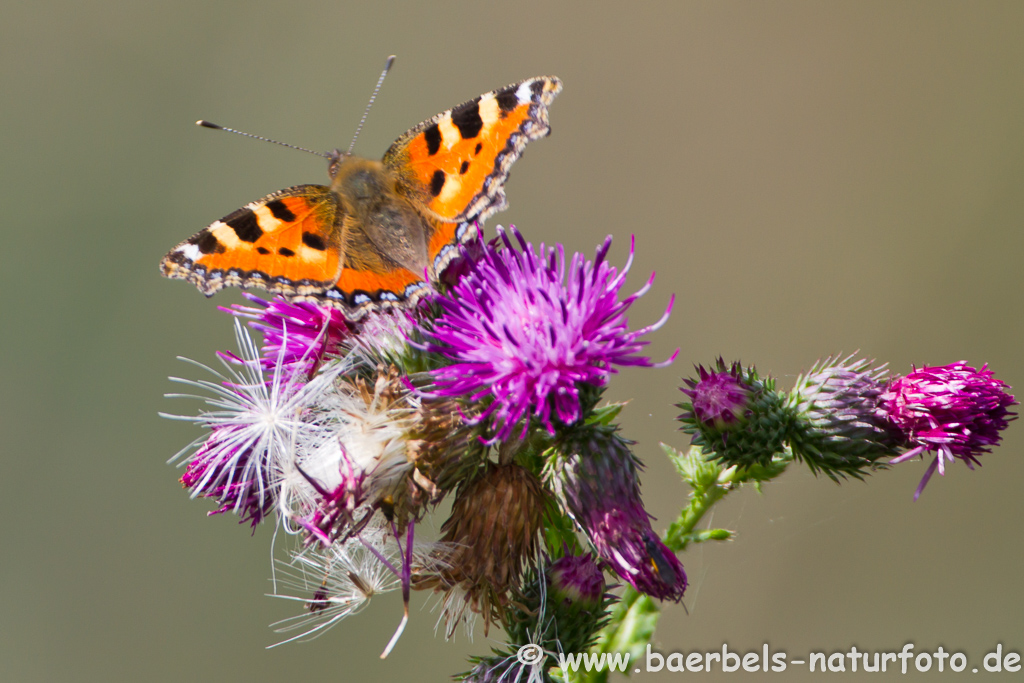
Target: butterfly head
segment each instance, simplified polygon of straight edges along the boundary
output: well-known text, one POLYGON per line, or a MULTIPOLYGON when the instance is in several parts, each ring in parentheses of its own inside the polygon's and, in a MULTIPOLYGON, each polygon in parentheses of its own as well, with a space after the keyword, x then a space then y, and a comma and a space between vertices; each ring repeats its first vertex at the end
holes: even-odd
POLYGON ((333 149, 325 155, 328 160, 328 170, 329 176, 332 180, 336 177, 341 164, 347 159, 351 157, 351 153, 337 149, 333 149))

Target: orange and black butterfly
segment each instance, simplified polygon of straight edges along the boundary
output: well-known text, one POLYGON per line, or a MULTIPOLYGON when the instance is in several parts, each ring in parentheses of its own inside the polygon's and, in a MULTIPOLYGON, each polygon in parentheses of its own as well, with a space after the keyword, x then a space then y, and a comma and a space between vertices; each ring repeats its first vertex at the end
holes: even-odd
POLYGON ((164 276, 190 281, 209 297, 224 286, 259 287, 292 300, 316 302, 342 309, 353 320, 372 309, 402 306, 416 301, 458 253, 458 245, 476 237, 476 223, 507 207, 504 186, 511 167, 529 141, 549 134, 548 107, 563 86, 556 77, 537 77, 487 93, 425 121, 400 137, 378 162, 336 150, 328 155, 331 185, 300 185, 275 192, 222 218, 171 250, 160 263, 164 276))

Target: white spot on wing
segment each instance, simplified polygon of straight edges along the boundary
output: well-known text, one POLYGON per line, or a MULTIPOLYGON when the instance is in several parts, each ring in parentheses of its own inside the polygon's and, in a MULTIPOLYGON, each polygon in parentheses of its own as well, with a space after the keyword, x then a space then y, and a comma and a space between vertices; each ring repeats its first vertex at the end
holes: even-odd
POLYGON ((530 87, 533 81, 529 80, 521 83, 516 92, 519 104, 526 104, 532 101, 533 94, 530 87))
POLYGON ((192 262, 198 261, 202 254, 199 250, 198 245, 187 243, 181 246, 177 251, 192 262))

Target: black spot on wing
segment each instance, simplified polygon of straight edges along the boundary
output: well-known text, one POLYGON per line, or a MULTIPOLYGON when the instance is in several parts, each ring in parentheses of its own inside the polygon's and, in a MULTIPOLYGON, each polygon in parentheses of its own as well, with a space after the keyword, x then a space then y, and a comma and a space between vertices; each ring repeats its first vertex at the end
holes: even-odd
POLYGON ((475 148, 474 153, 475 155, 480 153, 482 149, 482 143, 478 142, 475 148))
POLYGON ((446 173, 438 168, 434 173, 431 179, 430 190, 432 196, 437 197, 441 192, 446 180, 446 173))
POLYGON ((438 152, 442 141, 442 137, 439 128, 437 124, 433 124, 424 131, 424 137, 427 144, 429 155, 433 155, 438 152))
POLYGON ((545 83, 543 79, 538 79, 531 83, 530 88, 535 96, 540 96, 543 92, 545 83))
POLYGON ((471 163, 467 160, 468 161, 463 161, 460 167, 460 175, 464 174, 468 171, 470 164, 471 163))
POLYGON ((321 236, 310 232, 303 232, 302 237, 302 241, 306 246, 319 251, 326 251, 326 244, 321 236))
POLYGON ((278 253, 282 256, 290 257, 295 255, 294 251, 286 247, 281 247, 278 249, 278 253))
POLYGON ((267 249, 261 246, 262 247, 257 247, 257 252, 262 255, 265 255, 270 254, 270 250, 267 249))
POLYGON ((264 234, 254 213, 248 209, 243 209, 222 220, 233 229, 240 240, 251 243, 255 242, 264 234))
POLYGON ((226 247, 215 237, 211 231, 204 230, 187 240, 192 244, 196 245, 201 254, 222 253, 226 252, 226 247))
POLYGON ((518 105, 518 98, 515 87, 508 87, 496 93, 495 98, 502 112, 508 112, 514 110, 518 105))
POLYGON ((293 222, 296 218, 295 214, 290 210, 282 200, 279 199, 268 202, 266 205, 276 219, 286 222, 293 222))
POLYGON ((478 135, 483 126, 483 121, 479 112, 479 97, 474 100, 458 107, 452 111, 451 118, 454 125, 458 128, 463 139, 472 139, 478 135))

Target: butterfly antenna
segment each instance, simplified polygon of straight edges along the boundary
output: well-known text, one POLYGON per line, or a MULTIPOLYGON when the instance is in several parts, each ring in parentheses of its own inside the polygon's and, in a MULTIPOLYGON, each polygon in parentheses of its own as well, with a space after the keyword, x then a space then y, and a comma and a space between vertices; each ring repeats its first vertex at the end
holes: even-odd
POLYGON ((244 132, 235 129, 224 127, 214 123, 204 120, 197 120, 196 125, 203 127, 230 132, 258 140, 264 141, 305 152, 326 158, 330 158, 328 154, 321 152, 317 152, 309 149, 270 139, 265 137, 244 132))
POLYGON ((365 121, 385 78, 393 64, 396 56, 392 55, 387 58, 385 66, 381 74, 370 98, 347 151, 345 155, 351 155, 356 141, 360 133, 365 121))

